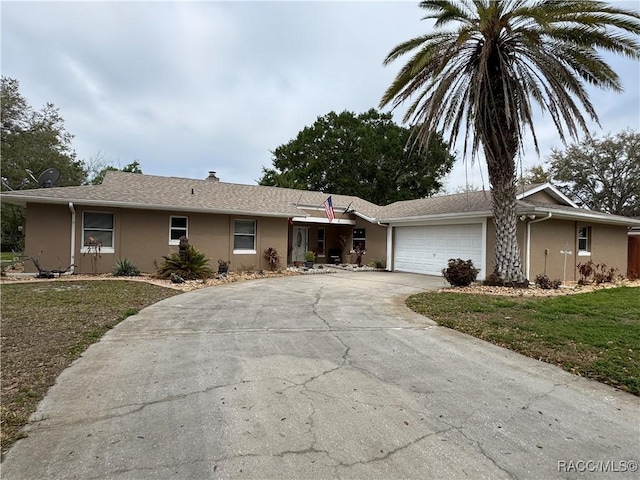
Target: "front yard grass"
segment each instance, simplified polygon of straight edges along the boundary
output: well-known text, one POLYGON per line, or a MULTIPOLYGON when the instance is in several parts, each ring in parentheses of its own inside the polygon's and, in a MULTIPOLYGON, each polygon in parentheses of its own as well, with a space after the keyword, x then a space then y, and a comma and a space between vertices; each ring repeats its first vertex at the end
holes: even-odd
POLYGON ((2 393, 1 414, 1 447, 3 454, 20 436, 20 430, 27 422, 39 402, 60 373, 108 330, 130 315, 136 314, 142 308, 181 292, 167 288, 140 282, 103 280, 99 281, 59 281, 16 284, 3 284, 1 288, 2 326, 1 346, 2 393))
POLYGON ((441 325, 460 331, 542 361, 557 365, 570 372, 608 384, 636 395, 640 395, 640 287, 620 287, 579 294, 547 298, 533 297, 505 297, 477 294, 438 292, 426 292, 409 297, 407 304, 412 310, 427 316, 441 325))

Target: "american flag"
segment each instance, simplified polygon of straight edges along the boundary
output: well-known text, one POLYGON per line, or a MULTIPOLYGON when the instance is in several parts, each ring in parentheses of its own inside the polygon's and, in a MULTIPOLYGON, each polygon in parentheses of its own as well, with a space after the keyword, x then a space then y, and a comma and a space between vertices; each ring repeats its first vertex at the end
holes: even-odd
POLYGON ((325 202, 324 201, 323 205, 325 209, 326 215, 329 220, 330 224, 332 222, 335 217, 335 214, 332 202, 332 199, 330 195, 325 202))

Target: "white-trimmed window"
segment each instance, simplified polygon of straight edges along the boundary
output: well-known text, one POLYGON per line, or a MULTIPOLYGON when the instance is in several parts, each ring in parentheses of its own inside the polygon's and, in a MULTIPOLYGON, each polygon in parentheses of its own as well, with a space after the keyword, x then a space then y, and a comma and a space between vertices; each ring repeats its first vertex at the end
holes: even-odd
POLYGON ((83 214, 83 242, 81 250, 82 253, 90 253, 92 248, 99 246, 101 253, 114 253, 114 214, 109 212, 97 212, 85 211, 83 214))
POLYGON ((577 242, 578 246, 578 255, 587 256, 591 254, 591 227, 583 226, 578 226, 577 242))
POLYGON ((188 237, 188 217, 184 216, 170 216, 169 237, 169 245, 179 245, 179 239, 183 236, 188 237))
POLYGON ((256 254, 256 220, 234 220, 234 247, 233 254, 256 254))
POLYGON ((353 238, 352 249, 354 250, 360 246, 360 248, 365 249, 366 247, 366 229, 362 228, 358 228, 353 230, 353 238))
POLYGON ((325 257, 325 228, 323 227, 319 227, 318 229, 317 240, 317 256, 320 257, 325 257))

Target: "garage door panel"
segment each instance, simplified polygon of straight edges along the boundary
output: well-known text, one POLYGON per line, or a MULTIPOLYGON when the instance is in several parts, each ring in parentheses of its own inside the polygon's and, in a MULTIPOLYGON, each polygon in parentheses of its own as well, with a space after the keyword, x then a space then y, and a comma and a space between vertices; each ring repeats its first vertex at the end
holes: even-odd
POLYGON ((482 224, 478 224, 396 227, 394 249, 395 269, 401 271, 437 275, 441 275, 441 270, 446 267, 449 259, 454 258, 471 259, 477 268, 482 268, 483 259, 482 250, 482 224))

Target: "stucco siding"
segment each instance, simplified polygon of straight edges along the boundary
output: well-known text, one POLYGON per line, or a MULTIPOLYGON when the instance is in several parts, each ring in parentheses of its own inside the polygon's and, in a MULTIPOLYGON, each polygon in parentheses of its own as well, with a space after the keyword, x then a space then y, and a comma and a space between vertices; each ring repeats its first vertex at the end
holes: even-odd
POLYGON ((552 279, 565 280, 565 271, 564 255, 561 251, 572 251, 572 256, 567 256, 566 271, 566 281, 575 281, 576 249, 575 222, 551 219, 530 225, 530 237, 531 245, 529 249, 530 259, 530 276, 529 280, 533 282, 538 274, 545 273, 552 279))
POLYGON ((531 264, 530 273, 532 282, 539 273, 546 273, 550 278, 569 281, 575 281, 580 278, 577 269, 577 265, 591 260, 595 263, 604 264, 608 267, 617 268, 620 274, 625 275, 627 267, 627 228, 600 224, 551 219, 546 221, 531 225, 531 245, 530 252, 531 264), (577 253, 578 247, 577 238, 579 226, 590 227, 590 255, 582 255, 577 253), (565 255, 560 251, 571 251, 571 255, 566 256, 566 277, 565 273, 565 255))
MULTIPOLYGON (((367 222, 367 221, 357 217, 356 224, 351 231, 350 240, 346 248, 348 253, 351 249, 353 242, 353 229, 365 229, 366 239, 365 247, 366 253, 362 258, 362 264, 368 264, 374 260, 378 260, 385 264, 387 255, 386 250, 387 228, 367 222)), ((350 263, 356 263, 356 254, 348 254, 346 260, 350 263)))
MULTIPOLYGON (((71 262, 71 212, 67 206, 63 205, 37 204, 28 204, 26 212, 25 233, 25 254, 34 257, 40 256, 40 264, 42 268, 51 269, 65 269, 71 262)), ((25 261, 25 272, 31 273, 37 271, 32 261, 25 261)))
MULTIPOLYGON (((598 224, 585 224, 591 227, 591 260, 597 264, 604 264, 608 267, 612 267, 617 269, 619 274, 626 275, 627 270, 628 252, 628 240, 627 227, 621 227, 598 224)), ((584 223, 579 224, 584 226, 584 223)))
MULTIPOLYGON (((280 267, 286 267, 287 229, 287 218, 277 218, 222 215, 181 212, 171 212, 76 206, 75 253, 75 272, 80 273, 92 273, 92 253, 83 253, 83 216, 85 212, 106 212, 114 214, 113 237, 113 250, 102 248, 97 258, 97 273, 109 273, 118 259, 126 258, 134 262, 142 272, 151 273, 156 272, 156 265, 163 261, 162 257, 178 250, 178 245, 170 245, 170 216, 188 217, 188 242, 209 257, 211 269, 217 270, 217 259, 231 260, 230 270, 240 270, 244 268, 267 269, 268 265, 263 252, 270 247, 275 248, 282 257, 280 267), (233 253, 235 219, 255 220, 255 253, 245 254, 233 253)), ((70 263, 71 235, 71 212, 67 206, 38 204, 28 204, 26 250, 28 255, 36 256, 41 252, 41 265, 46 268, 64 268, 70 263)), ((26 272, 35 272, 35 267, 27 261, 26 272)))
POLYGON ((526 197, 526 200, 529 201, 544 203, 553 204, 558 204, 558 201, 552 196, 548 193, 544 191, 540 191, 526 197))

